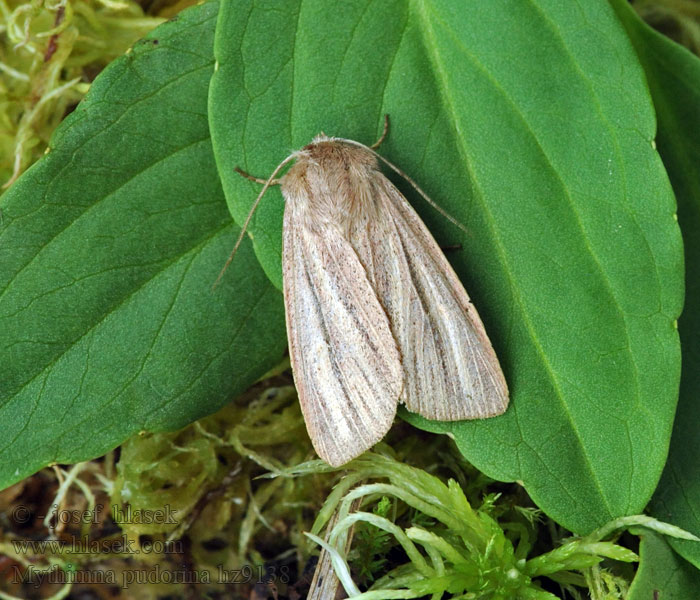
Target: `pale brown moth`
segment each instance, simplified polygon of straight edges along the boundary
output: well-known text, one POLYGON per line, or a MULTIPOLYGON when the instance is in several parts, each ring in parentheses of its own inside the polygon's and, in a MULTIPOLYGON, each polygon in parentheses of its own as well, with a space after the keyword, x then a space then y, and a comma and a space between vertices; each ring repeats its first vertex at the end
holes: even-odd
MULTIPOLYGON (((294 378, 309 435, 319 456, 333 467, 343 465, 381 440, 391 426, 399 403, 428 419, 446 421, 492 417, 505 411, 508 404, 508 387, 484 327, 462 284, 421 219, 400 192, 380 171, 378 158, 407 179, 425 199, 435 206, 412 180, 373 150, 380 142, 370 148, 356 141, 320 135, 284 160, 265 183, 245 223, 237 247, 260 199, 268 187, 279 182, 285 202, 282 261, 287 330, 294 378), (292 159, 296 162, 279 181, 274 177, 292 159)), ((236 169, 250 179, 260 181, 236 169)))

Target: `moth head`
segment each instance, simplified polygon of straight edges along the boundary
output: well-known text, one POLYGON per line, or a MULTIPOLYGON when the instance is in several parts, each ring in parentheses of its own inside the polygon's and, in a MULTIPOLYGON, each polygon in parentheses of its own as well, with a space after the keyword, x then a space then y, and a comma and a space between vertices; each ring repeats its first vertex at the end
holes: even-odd
POLYGON ((310 143, 303 147, 303 150, 311 149, 317 144, 332 141, 337 138, 328 137, 322 130, 318 135, 314 137, 310 143))
MULTIPOLYGON (((333 167, 341 167, 346 170, 365 176, 368 169, 372 170, 377 169, 377 161, 373 152, 369 148, 342 138, 329 137, 322 133, 313 139, 311 143, 305 146, 295 153, 295 159, 315 165, 323 169, 333 169, 333 167)), ((303 169, 297 169, 298 173, 303 169)))

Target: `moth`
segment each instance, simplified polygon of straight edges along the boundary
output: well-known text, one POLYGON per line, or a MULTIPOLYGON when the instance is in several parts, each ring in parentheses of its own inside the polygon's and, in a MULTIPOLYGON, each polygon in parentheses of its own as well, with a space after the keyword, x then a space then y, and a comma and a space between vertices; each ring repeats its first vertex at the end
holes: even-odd
POLYGON ((374 151, 386 134, 387 122, 381 140, 371 148, 353 140, 320 135, 281 162, 266 182, 237 169, 242 175, 265 184, 249 214, 234 253, 263 194, 270 185, 279 184, 285 201, 282 254, 284 303, 292 370, 308 432, 318 455, 333 467, 343 465, 380 441, 392 425, 399 402, 409 410, 431 420, 450 421, 491 417, 505 412, 508 404, 508 388, 498 361, 476 309, 439 246, 407 200, 380 170, 378 159, 406 178, 426 200, 435 206, 410 178, 374 151), (292 160, 294 164, 279 180, 274 177, 292 160))

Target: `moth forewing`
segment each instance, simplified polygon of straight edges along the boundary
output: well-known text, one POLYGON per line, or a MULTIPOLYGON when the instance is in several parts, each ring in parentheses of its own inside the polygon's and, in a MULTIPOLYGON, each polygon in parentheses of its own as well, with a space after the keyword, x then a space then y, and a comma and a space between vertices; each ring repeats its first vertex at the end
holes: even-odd
MULTIPOLYGON (((482 323, 464 288, 432 236, 408 202, 376 166, 367 176, 372 182, 373 218, 361 227, 351 228, 349 238, 388 317, 391 329, 401 354, 404 377, 404 386, 399 400, 411 411, 431 419, 447 421, 488 417, 502 413, 507 408, 508 396, 507 387, 498 362, 482 323)), ((370 153, 368 149, 358 147, 356 151, 370 153)))
MULTIPOLYGON (((284 296, 292 367, 307 428, 317 453, 332 466, 342 465, 380 441, 391 426, 399 401, 409 409, 433 420, 455 420, 490 417, 506 410, 509 390, 482 323, 463 286, 424 224, 403 196, 380 171, 375 152, 356 141, 320 136, 281 163, 295 157, 295 163, 280 180, 285 201, 283 244, 284 296)), ((406 178, 421 195, 434 205, 410 178, 406 178)), ((382 158, 397 173, 398 168, 382 158)))
POLYGON ((504 413, 508 404, 508 391, 504 376, 480 318, 459 279, 432 236, 415 211, 392 183, 379 174, 383 181, 381 199, 384 208, 380 211, 393 225, 390 235, 383 234, 385 243, 392 246, 392 264, 384 269, 383 287, 377 290, 380 299, 387 308, 392 329, 402 355, 405 381, 401 399, 409 410, 430 419, 447 421, 489 417, 504 413))
POLYGON ((291 361, 301 406, 312 442, 319 456, 334 466, 342 465, 380 441, 392 424, 403 383, 403 373, 399 353, 386 313, 381 305, 353 248, 346 237, 343 224, 335 215, 336 198, 328 191, 335 181, 346 176, 343 164, 332 161, 319 169, 312 156, 300 154, 295 165, 282 179, 282 190, 286 201, 283 243, 283 268, 284 294, 291 361))

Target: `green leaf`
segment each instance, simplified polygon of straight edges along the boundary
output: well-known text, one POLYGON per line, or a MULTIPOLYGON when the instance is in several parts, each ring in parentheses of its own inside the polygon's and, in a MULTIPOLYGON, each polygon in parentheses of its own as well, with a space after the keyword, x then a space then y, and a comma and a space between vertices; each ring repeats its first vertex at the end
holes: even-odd
POLYGON ((238 232, 230 223, 213 158, 206 114, 207 86, 214 66, 212 49, 217 3, 211 3, 190 10, 160 27, 100 75, 86 98, 54 134, 48 155, 28 171, 3 197, 0 236, 0 361, 3 369, 0 384, 0 489, 51 462, 75 462, 103 454, 137 431, 175 429, 217 409, 275 364, 285 349, 281 297, 262 272, 249 246, 244 247, 218 289, 211 289, 238 232))
MULTIPOLYGON (((672 522, 700 537, 700 351, 697 341, 700 337, 700 172, 698 168, 700 162, 700 59, 645 25, 624 1, 616 0, 614 6, 627 30, 644 67, 659 121, 657 145, 668 172, 678 200, 678 218, 684 236, 686 263, 686 294, 684 311, 679 321, 679 329, 683 351, 683 363, 679 402, 668 461, 652 503, 652 512, 662 520, 672 522)), ((675 540, 668 540, 672 547, 700 569, 700 543, 675 540)))
POLYGON ((661 600, 696 600, 700 586, 700 572, 692 565, 676 554, 670 547, 665 537, 649 532, 641 532, 640 563, 637 573, 628 593, 627 600, 653 600, 657 598, 661 600))
MULTIPOLYGON (((412 416, 410 421, 431 430, 451 433, 468 459, 497 480, 521 480, 540 507, 568 528, 583 534, 617 516, 640 512, 650 498, 664 464, 677 397, 680 359, 675 320, 680 313, 683 290, 682 250, 673 197, 662 163, 652 146, 655 132, 654 114, 639 62, 611 7, 603 0, 575 3, 536 0, 526 3, 484 2, 453 3, 441 0, 327 3, 294 1, 273 4, 241 0, 221 5, 215 43, 217 70, 210 89, 210 126, 224 191, 234 218, 241 224, 260 188, 232 172, 234 164, 259 177, 266 177, 291 151, 309 142, 319 131, 372 144, 387 112, 393 125, 380 151, 417 181, 434 200, 470 229, 466 236, 421 201, 404 182, 397 181, 441 244, 463 246, 448 255, 478 308, 504 368, 512 394, 512 405, 502 418, 452 424, 429 423, 412 416)), ((271 189, 251 223, 250 233, 263 268, 278 288, 281 283, 280 255, 283 202, 278 189, 271 189)))

